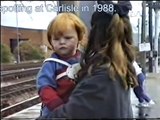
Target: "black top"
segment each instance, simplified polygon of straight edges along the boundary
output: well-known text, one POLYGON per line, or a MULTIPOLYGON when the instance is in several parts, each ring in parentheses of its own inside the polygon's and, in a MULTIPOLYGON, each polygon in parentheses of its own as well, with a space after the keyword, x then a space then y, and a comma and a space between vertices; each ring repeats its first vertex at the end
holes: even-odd
POLYGON ((117 79, 113 81, 109 77, 107 73, 106 69, 100 69, 95 71, 95 72, 92 76, 88 76, 83 79, 76 87, 72 93, 67 104, 62 105, 55 109, 52 114, 49 118, 64 118, 85 119, 104 118, 131 118, 133 117, 131 105, 130 96, 130 90, 125 90, 120 79, 120 78, 117 77, 117 79))

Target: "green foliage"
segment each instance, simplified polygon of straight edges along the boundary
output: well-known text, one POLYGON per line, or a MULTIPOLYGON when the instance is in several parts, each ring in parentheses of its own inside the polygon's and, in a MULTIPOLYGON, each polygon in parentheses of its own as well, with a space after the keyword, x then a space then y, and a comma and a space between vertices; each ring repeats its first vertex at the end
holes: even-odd
MULTIPOLYGON (((44 54, 41 49, 37 47, 32 45, 29 41, 25 41, 25 42, 20 43, 19 47, 20 59, 21 61, 34 60, 41 60, 45 58, 44 55, 44 54)), ((15 50, 15 54, 17 55, 18 54, 17 47, 15 50)))
POLYGON ((7 45, 3 44, 1 44, 1 50, 0 54, 1 58, 1 63, 10 63, 14 61, 14 59, 13 55, 10 50, 10 49, 7 45))

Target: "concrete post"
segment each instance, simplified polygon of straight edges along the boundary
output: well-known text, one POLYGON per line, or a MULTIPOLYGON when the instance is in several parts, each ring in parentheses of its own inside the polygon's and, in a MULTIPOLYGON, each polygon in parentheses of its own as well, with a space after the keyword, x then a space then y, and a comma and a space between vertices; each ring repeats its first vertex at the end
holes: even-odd
MULTIPOLYGON (((146 24, 145 26, 146 22, 146 1, 143 1, 142 4, 142 24, 141 29, 142 27, 141 31, 142 29, 141 34, 141 41, 142 43, 146 42, 146 24)), ((141 54, 141 59, 140 62, 141 60, 141 65, 143 69, 144 72, 146 72, 146 52, 145 51, 141 52, 140 56, 141 54)))
POLYGON ((148 1, 149 11, 149 42, 150 40, 151 49, 149 59, 149 72, 153 72, 153 29, 152 26, 153 28, 152 21, 152 14, 153 16, 152 11, 152 6, 151 6, 153 2, 152 1, 148 1))
POLYGON ((154 72, 156 73, 160 72, 158 70, 158 35, 159 37, 158 32, 159 34, 158 28, 158 24, 159 18, 158 13, 158 9, 154 9, 155 11, 155 34, 154 47, 154 51, 157 51, 157 57, 155 57, 154 64, 154 72))

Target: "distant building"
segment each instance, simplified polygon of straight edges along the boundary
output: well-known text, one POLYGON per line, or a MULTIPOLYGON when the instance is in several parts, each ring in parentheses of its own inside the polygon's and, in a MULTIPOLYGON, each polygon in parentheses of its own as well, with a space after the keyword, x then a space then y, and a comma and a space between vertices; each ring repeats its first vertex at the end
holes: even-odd
POLYGON ((19 39, 19 43, 23 42, 24 41, 30 41, 33 46, 37 46, 41 48, 44 48, 45 50, 45 51, 47 50, 43 47, 45 46, 50 47, 48 42, 47 39, 47 31, 45 30, 30 29, 26 28, 18 28, 18 29, 15 27, 1 26, 1 44, 5 44, 8 45, 12 53, 13 53, 14 49, 16 48, 18 43, 18 39, 19 39))

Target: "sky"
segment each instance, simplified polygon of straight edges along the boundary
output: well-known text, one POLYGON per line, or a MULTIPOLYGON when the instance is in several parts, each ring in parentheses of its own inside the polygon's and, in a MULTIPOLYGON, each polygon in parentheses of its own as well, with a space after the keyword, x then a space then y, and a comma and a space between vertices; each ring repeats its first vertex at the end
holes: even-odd
MULTIPOLYGON (((17 13, 17 17, 16 16, 15 7, 16 9, 15 2, 16 1, 1 1, 1 25, 8 26, 12 26, 16 27, 17 26, 27 28, 42 29, 46 29, 49 22, 58 14, 55 12, 46 12, 46 10, 44 8, 45 4, 44 5, 44 1, 23 1, 21 5, 21 2, 17 2, 18 5, 17 8, 20 11, 17 13), (17 24, 17 20, 16 18, 18 18, 18 26, 17 24), (43 6, 43 10, 42 8, 43 6)), ((51 1, 47 1, 49 2, 45 2, 49 5, 54 3, 51 1)), ((55 3, 56 5, 56 2, 55 3)))
MULTIPOLYGON (((23 1, 21 2, 17 1, 17 7, 15 1, 1 1, 1 5, 0 9, 1 15, 1 25, 6 26, 10 26, 26 28, 41 29, 47 29, 47 27, 49 23, 57 14, 57 9, 52 10, 54 6, 57 6, 57 2, 47 1, 46 2, 42 1, 23 1), (18 11, 16 15, 16 7, 18 11), (16 19, 17 18, 19 19, 16 19)), ((142 9, 141 5, 142 1, 131 1, 133 9, 131 10, 129 14, 130 16, 130 20, 132 24, 133 30, 133 32, 137 32, 138 30, 137 26, 138 24, 138 19, 140 19, 140 25, 141 23, 141 13, 142 9)), ((160 29, 160 25, 159 23, 159 27, 160 29)), ((148 13, 147 16, 148 18, 148 13)), ((160 18, 159 19, 160 21, 160 18)))

